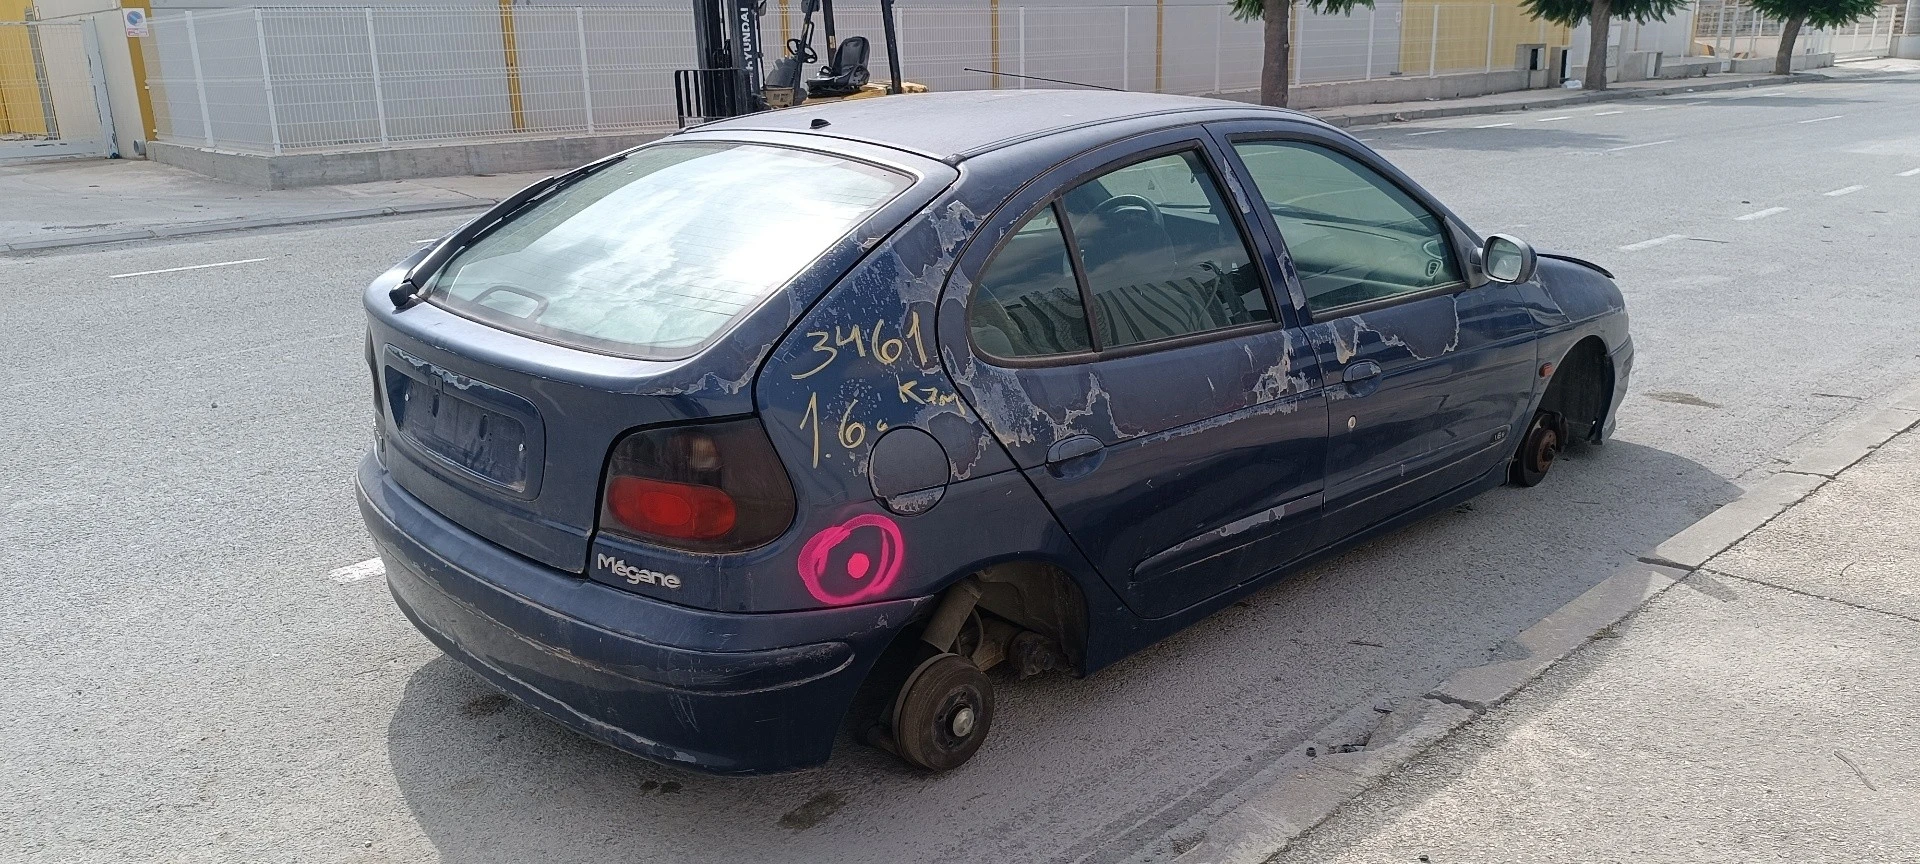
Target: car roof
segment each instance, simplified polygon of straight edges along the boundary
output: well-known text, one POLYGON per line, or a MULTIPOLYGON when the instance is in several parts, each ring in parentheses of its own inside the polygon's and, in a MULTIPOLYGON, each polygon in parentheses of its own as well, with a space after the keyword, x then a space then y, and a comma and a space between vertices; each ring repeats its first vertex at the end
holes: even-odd
POLYGON ((693 127, 688 132, 776 131, 860 141, 895 148, 955 164, 977 154, 1060 131, 1150 115, 1183 115, 1195 112, 1213 112, 1220 116, 1284 117, 1315 122, 1308 114, 1210 98, 1121 91, 1028 89, 944 92, 848 100, 758 113, 693 127))

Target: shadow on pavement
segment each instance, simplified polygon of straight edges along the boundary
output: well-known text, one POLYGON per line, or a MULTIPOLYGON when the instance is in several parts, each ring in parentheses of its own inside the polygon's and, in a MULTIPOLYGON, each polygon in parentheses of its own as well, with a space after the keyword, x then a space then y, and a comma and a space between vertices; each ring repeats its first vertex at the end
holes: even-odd
POLYGON ((828 766, 773 778, 723 779, 653 765, 575 736, 502 696, 444 656, 415 670, 388 726, 389 763, 414 818, 447 862, 832 860, 838 862, 1119 860, 1156 844, 1178 823, 1225 799, 1262 768, 1355 705, 1386 705, 1427 690, 1458 668, 1487 661, 1503 642, 1740 491, 1690 459, 1619 441, 1571 450, 1542 487, 1503 488, 1281 581, 1162 643, 1085 680, 1046 676, 1022 682, 1002 680, 993 739, 970 764, 943 776, 925 776, 844 736, 828 766))

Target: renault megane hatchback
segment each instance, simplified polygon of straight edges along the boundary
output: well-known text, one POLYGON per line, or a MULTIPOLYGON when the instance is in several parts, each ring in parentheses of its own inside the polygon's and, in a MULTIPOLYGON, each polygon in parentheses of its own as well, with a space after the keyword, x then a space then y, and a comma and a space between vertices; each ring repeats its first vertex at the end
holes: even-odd
POLYGON ((1506 482, 1537 484, 1566 443, 1609 433, 1634 357, 1621 295, 1604 269, 1496 234, 1483 239, 1408 178, 1347 134, 1298 113, 1203 99, 1126 93, 1026 91, 936 94, 777 111, 697 127, 536 184, 379 278, 366 294, 377 445, 357 474, 361 506, 401 610, 436 644, 511 696, 581 734, 644 757, 720 773, 775 772, 824 762, 862 683, 895 688, 867 739, 928 770, 952 769, 979 749, 995 718, 990 671, 1092 673, 1309 561, 1506 482))

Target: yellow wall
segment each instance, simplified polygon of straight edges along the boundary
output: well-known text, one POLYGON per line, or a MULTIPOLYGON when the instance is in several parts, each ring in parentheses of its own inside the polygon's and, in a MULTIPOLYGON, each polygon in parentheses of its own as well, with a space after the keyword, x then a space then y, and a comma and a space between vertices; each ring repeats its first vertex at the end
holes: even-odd
MULTIPOLYGON (((35 74, 30 41, 25 27, 0 27, 0 134, 9 133, 43 134, 47 133, 38 84, 35 74)), ((25 21, 30 0, 0 0, 0 22, 25 21)))
POLYGON ((1494 71, 1513 70, 1519 44, 1568 45, 1570 29, 1529 18, 1516 0, 1499 0, 1489 3, 1435 2, 1431 0, 1404 0, 1401 30, 1401 69, 1403 76, 1425 75, 1430 68, 1439 74, 1485 71, 1489 64, 1489 19, 1493 20, 1491 62, 1494 71), (1437 14, 1437 50, 1431 50, 1435 44, 1437 14))

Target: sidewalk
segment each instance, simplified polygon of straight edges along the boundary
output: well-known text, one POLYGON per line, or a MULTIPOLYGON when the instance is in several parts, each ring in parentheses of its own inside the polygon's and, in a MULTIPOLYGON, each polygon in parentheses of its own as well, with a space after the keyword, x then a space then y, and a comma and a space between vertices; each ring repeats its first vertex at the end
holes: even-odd
MULTIPOLYGON (((0 167, 0 199, 10 205, 0 216, 0 253, 149 239, 233 230, 444 210, 476 209, 494 202, 551 172, 437 178, 266 191, 228 184, 180 169, 143 160, 93 160, 0 167)), ((1599 94, 1576 90, 1525 90, 1470 98, 1323 108, 1308 112, 1340 127, 1437 117, 1562 108, 1589 102, 1857 77, 1883 71, 1870 63, 1849 65, 1786 77, 1767 75, 1717 75, 1705 78, 1617 83, 1599 94)))
POLYGON ((258 227, 441 210, 471 209, 490 204, 551 172, 436 178, 266 191, 224 183, 184 170, 144 160, 89 160, 56 162, 0 167, 0 200, 8 203, 0 215, 0 252, 146 239, 258 227))
POLYGON ((1501 705, 1460 730, 1290 845, 1275 862, 1469 862, 1920 861, 1920 670, 1920 427, 1895 437, 1698 569, 1501 705))

